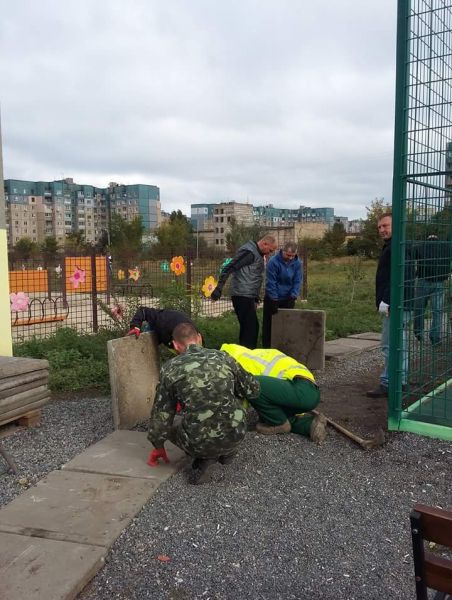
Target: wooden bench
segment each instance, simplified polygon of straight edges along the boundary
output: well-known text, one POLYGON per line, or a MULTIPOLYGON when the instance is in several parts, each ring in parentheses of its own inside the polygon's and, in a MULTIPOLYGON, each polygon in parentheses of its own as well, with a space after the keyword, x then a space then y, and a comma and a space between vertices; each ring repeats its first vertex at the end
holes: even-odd
POLYGON ((66 300, 61 296, 54 299, 52 298, 47 298, 43 300, 35 298, 29 303, 28 310, 28 317, 23 318, 19 318, 19 313, 15 311, 15 317, 11 324, 12 327, 33 325, 37 324, 63 321, 67 319, 69 314, 69 306, 66 300), (39 305, 37 309, 35 308, 39 305))
POLYGON ((445 510, 416 503, 410 515, 416 590, 416 600, 428 600, 428 588, 437 591, 434 600, 442 600, 448 598, 452 591, 452 559, 444 558, 426 550, 424 546, 424 540, 452 549, 452 511, 445 510))

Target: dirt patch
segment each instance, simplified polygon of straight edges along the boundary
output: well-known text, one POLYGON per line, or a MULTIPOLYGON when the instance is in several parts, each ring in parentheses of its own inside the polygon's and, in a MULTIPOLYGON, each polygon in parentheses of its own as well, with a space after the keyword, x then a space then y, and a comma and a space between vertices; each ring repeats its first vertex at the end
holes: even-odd
POLYGON ((381 368, 365 375, 360 374, 350 378, 347 383, 333 384, 325 384, 321 386, 321 403, 318 408, 329 417, 352 431, 361 435, 372 435, 380 428, 387 430, 387 398, 373 399, 366 397, 366 392, 376 387, 379 382, 381 368))

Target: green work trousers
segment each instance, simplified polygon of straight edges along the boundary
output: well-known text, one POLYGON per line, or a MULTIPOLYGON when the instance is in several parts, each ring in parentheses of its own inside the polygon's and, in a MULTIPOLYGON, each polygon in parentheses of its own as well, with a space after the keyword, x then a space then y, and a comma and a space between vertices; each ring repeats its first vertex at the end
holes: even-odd
POLYGON ((257 376, 260 386, 260 393, 257 399, 250 400, 251 404, 258 413, 261 420, 270 425, 280 425, 288 420, 292 427, 292 432, 307 436, 309 436, 311 424, 314 416, 310 415, 296 416, 312 410, 318 405, 320 398, 320 391, 316 385, 305 379, 296 379, 292 381, 265 376, 257 376))

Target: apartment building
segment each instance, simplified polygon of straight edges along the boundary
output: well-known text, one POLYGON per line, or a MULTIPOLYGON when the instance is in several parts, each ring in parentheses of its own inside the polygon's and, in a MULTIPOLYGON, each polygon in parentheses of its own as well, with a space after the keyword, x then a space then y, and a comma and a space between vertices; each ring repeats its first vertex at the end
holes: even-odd
POLYGON ((294 209, 278 208, 271 204, 261 206, 253 206, 254 219, 263 226, 270 227, 274 227, 290 225, 297 222, 314 223, 325 223, 328 227, 332 227, 334 223, 334 208, 329 207, 315 208, 304 206, 294 209))
POLYGON ((67 234, 81 232, 86 242, 98 242, 104 231, 110 228, 112 214, 119 214, 126 220, 130 221, 138 215, 142 216, 145 229, 151 231, 160 224, 160 210, 159 187, 141 184, 128 186, 110 183, 108 188, 98 188, 94 186, 77 184, 70 178, 51 182, 36 182, 10 179, 5 180, 6 214, 8 244, 11 248, 23 237, 28 237, 33 241, 39 243, 49 236, 54 236, 60 245, 64 244, 67 234))
POLYGON ((213 213, 214 244, 216 248, 222 249, 226 249, 226 236, 230 229, 231 222, 234 220, 238 223, 248 226, 252 226, 254 222, 253 213, 253 206, 250 204, 245 204, 234 202, 227 202, 215 205, 213 213))

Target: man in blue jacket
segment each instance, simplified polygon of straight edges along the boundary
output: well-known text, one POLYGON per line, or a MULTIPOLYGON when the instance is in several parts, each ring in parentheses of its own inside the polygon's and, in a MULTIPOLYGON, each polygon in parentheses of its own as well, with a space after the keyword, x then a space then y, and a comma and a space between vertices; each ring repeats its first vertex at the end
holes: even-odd
POLYGON ((286 308, 290 309, 294 308, 295 302, 300 293, 300 289, 302 281, 302 264, 297 255, 297 246, 295 242, 287 242, 279 252, 268 261, 266 273, 266 284, 263 309, 263 321, 262 344, 262 348, 271 348, 271 327, 273 315, 277 313, 279 308, 286 308))

